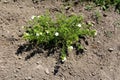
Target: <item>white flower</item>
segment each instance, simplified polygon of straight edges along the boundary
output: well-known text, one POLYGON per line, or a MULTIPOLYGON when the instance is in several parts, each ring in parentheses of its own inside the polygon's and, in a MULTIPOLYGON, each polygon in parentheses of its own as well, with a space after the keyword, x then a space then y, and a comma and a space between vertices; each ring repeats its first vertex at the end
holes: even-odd
POLYGON ((38 33, 36 33, 36 36, 38 36, 42 35, 42 32, 38 33))
POLYGON ((62 62, 65 62, 67 60, 65 56, 62 60, 62 62))
POLYGON ((82 27, 82 25, 80 24, 76 25, 79 27, 82 27))
POLYGON ((56 31, 55 36, 59 36, 59 33, 57 32, 56 31))
POLYGON ((46 31, 47 35, 49 32, 47 29, 46 31))
POLYGON ((39 36, 41 34, 37 33, 36 32, 36 36, 39 36))
POLYGON ((39 18, 41 16, 36 16, 39 18))
POLYGON ((27 33, 24 34, 27 36, 29 36, 29 34, 27 33))
POLYGON ((41 35, 42 35, 42 32, 38 33, 41 35))
POLYGON ((97 35, 97 31, 96 30, 94 35, 96 36, 97 35))
POLYGON ((50 31, 46 31, 47 35, 49 32, 50 31))
POLYGON ((69 50, 73 50, 73 46, 69 46, 68 49, 69 50))
POLYGON ((91 26, 95 26, 92 24, 91 22, 91 26))
POLYGON ((26 26, 22 26, 22 29, 26 28, 24 27, 26 26))
POLYGON ((33 15, 31 18, 32 19, 34 19, 36 16, 33 15))

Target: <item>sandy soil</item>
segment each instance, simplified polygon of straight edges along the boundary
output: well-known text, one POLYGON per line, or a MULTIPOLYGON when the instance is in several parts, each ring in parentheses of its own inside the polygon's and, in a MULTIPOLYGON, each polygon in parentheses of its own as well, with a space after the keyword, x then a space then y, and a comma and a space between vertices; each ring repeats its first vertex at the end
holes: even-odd
POLYGON ((98 8, 95 8, 91 11, 87 11, 83 8, 86 6, 78 4, 67 10, 63 7, 63 3, 59 0, 41 0, 41 2, 35 3, 32 2, 32 0, 0 0, 0 80, 120 80, 120 27, 120 15, 117 13, 112 9, 111 9, 107 11, 103 11, 98 8), (91 21, 95 22, 95 21, 92 17, 92 16, 96 10, 100 11, 101 13, 101 18, 99 22, 99 24, 95 23, 94 28, 98 31, 98 35, 94 38, 88 38, 87 40, 89 44, 87 46, 86 44, 86 49, 83 55, 75 55, 75 51, 72 51, 64 64, 56 64, 57 62, 57 55, 53 55, 46 57, 45 51, 44 54, 39 53, 34 55, 34 56, 27 60, 25 60, 25 57, 31 53, 32 51, 33 50, 21 53, 23 54, 17 55, 15 54, 17 51, 20 45, 22 45, 27 42, 25 42, 20 35, 25 31, 22 28, 22 26, 26 25, 28 21, 31 17, 33 15, 39 15, 44 14, 48 9, 51 13, 53 15, 58 12, 65 12, 68 14, 74 13, 78 14, 80 13, 84 15, 85 17, 85 21, 91 21), (54 75, 55 68, 57 68, 60 67, 58 72, 54 75))

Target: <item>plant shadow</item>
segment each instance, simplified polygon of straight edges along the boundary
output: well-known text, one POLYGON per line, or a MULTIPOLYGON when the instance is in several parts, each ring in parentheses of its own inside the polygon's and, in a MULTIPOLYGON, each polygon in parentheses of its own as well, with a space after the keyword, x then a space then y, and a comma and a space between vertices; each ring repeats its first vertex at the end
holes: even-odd
POLYGON ((36 45, 36 43, 29 43, 21 45, 20 45, 17 50, 15 54, 17 55, 21 55, 22 54, 25 52, 29 52, 30 53, 26 55, 25 60, 25 61, 32 58, 33 57, 37 54, 44 53, 44 51, 47 51, 47 54, 45 56, 47 57, 54 54, 57 49, 52 45, 51 46, 45 45, 47 44, 36 45))
MULTIPOLYGON (((47 51, 47 54, 43 54, 47 57, 48 57, 52 55, 54 55, 54 54, 57 50, 61 48, 62 45, 60 45, 57 47, 53 45, 55 44, 51 45, 53 44, 49 45, 45 43, 38 45, 35 43, 28 42, 28 43, 20 45, 17 50, 15 54, 17 55, 21 55, 26 52, 30 53, 26 55, 25 60, 26 61, 30 59, 36 55, 37 54, 46 53, 43 51, 47 51)), ((58 58, 57 57, 57 61, 55 66, 54 67, 54 73, 52 74, 56 75, 59 71, 61 64, 65 63, 61 61, 60 57, 58 58)), ((77 50, 76 48, 76 55, 79 55, 85 52, 84 51, 83 49, 77 50)), ((84 42, 85 40, 85 38, 83 38, 84 42)), ((86 43, 85 41, 86 44, 87 45, 89 44, 86 43)), ((60 56, 60 53, 59 55, 60 56)))
MULTIPOLYGON (((53 55, 54 55, 55 51, 57 51, 58 48, 54 47, 56 46, 50 45, 42 44, 38 46, 38 45, 35 44, 37 43, 29 43, 21 45, 20 45, 17 50, 15 54, 18 56, 19 55, 23 54, 25 52, 30 52, 30 53, 26 55, 25 60, 26 61, 30 59, 36 55, 37 54, 44 53, 44 51, 47 51, 47 53, 46 55, 45 53, 46 57, 53 55)), ((55 67, 54 65, 54 73, 52 74, 56 75, 58 73, 60 66, 60 65, 62 62, 61 63, 60 58, 58 58, 58 62, 57 60, 55 67)))

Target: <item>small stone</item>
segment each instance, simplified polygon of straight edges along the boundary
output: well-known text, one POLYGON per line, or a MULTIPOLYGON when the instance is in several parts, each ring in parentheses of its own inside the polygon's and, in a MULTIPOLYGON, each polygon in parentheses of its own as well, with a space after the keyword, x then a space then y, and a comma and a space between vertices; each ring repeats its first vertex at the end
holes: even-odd
POLYGON ((36 62, 37 65, 39 65, 39 62, 36 62))
POLYGON ((42 64, 42 61, 39 61, 35 63, 38 65, 42 64))
POLYGON ((109 48, 108 51, 111 52, 115 49, 112 48, 109 48))
POLYGON ((14 71, 16 72, 16 73, 20 71, 18 69, 14 71))
POLYGON ((45 70, 46 75, 47 74, 49 74, 49 71, 47 67, 45 70))
POLYGON ((22 68, 20 67, 16 68, 20 70, 22 68))
POLYGON ((29 76, 27 79, 30 80, 33 78, 29 76))
POLYGON ((99 41, 96 42, 99 44, 101 44, 101 42, 99 41))
POLYGON ((4 3, 7 4, 9 2, 6 0, 4 0, 4 3))
POLYGON ((21 55, 18 59, 22 59, 21 55))
POLYGON ((91 73, 92 76, 95 76, 95 73, 91 73))
POLYGON ((28 76, 30 77, 25 77, 25 80, 32 80, 32 77, 28 76))
POLYGON ((66 6, 65 9, 65 10, 69 10, 70 8, 70 6, 66 6))
POLYGON ((19 76, 15 74, 14 77, 17 78, 19 76))

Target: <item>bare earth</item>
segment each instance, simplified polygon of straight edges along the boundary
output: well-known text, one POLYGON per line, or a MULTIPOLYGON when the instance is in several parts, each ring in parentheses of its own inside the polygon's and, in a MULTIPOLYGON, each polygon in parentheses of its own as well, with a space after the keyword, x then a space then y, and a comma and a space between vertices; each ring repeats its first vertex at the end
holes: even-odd
POLYGON ((111 9, 107 11, 103 11, 98 8, 95 8, 91 11, 87 11, 83 9, 85 8, 80 5, 73 6, 70 10, 66 11, 63 7, 63 3, 59 0, 49 0, 38 2, 40 3, 33 4, 32 0, 16 0, 18 1, 14 2, 11 0, 7 0, 9 2, 5 2, 6 0, 0 0, 0 80, 120 80, 120 15, 117 13, 112 9, 111 9), (22 44, 27 43, 20 36, 24 31, 21 26, 25 26, 30 19, 32 15, 39 15, 43 14, 48 10, 50 11, 52 15, 53 15, 58 12, 65 12, 68 14, 74 13, 78 14, 80 13, 84 15, 85 19, 85 21, 96 21, 91 17, 97 9, 101 12, 101 19, 99 23, 100 24, 95 23, 94 27, 98 32, 97 36, 94 38, 88 38, 87 40, 89 44, 90 45, 86 45, 86 49, 83 55, 75 55, 75 51, 70 52, 70 54, 65 63, 60 65, 59 71, 54 76, 54 71, 57 61, 57 56, 53 55, 46 57, 45 54, 35 54, 34 56, 27 60, 25 60, 25 58, 29 53, 30 55, 30 51, 26 52, 21 53, 23 54, 17 55, 15 54, 19 47, 19 45, 24 45, 22 44))

